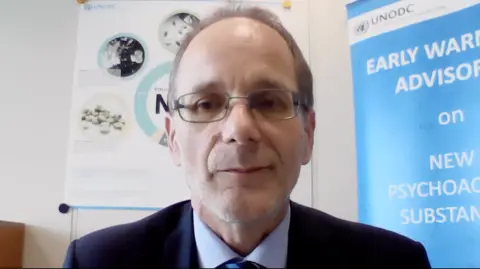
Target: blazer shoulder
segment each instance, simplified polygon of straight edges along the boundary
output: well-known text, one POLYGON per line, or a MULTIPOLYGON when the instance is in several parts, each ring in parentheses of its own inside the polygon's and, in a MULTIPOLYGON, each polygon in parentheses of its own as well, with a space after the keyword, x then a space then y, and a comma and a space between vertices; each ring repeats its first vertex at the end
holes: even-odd
POLYGON ((357 222, 342 219, 316 209, 303 206, 298 204, 294 206, 297 213, 303 220, 302 222, 307 226, 304 230, 323 230, 316 233, 318 241, 320 239, 317 235, 323 235, 322 240, 328 239, 329 245, 343 255, 362 260, 368 261, 368 264, 377 264, 381 263, 387 266, 392 266, 405 265, 423 268, 431 268, 426 251, 423 245, 419 242, 401 234, 387 229, 357 222))
POLYGON ((129 261, 135 262, 139 261, 146 260, 153 250, 161 251, 162 242, 177 228, 180 220, 190 205, 189 201, 183 201, 165 208, 151 215, 134 222, 112 226, 95 231, 81 237, 73 241, 68 248, 64 266, 73 268, 78 267, 96 267, 115 266, 122 267, 121 264, 129 264, 129 261))

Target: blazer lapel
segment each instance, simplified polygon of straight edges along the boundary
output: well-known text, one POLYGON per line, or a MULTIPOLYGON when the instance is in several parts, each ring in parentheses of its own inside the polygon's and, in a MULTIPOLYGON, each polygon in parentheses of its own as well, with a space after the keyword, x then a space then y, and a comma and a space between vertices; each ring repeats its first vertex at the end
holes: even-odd
POLYGON ((331 257, 328 245, 330 234, 326 225, 322 225, 321 221, 307 212, 309 209, 294 202, 291 202, 291 216, 289 232, 287 262, 287 268, 309 267, 313 265, 316 267, 320 267, 323 265, 331 264, 331 257))
POLYGON ((177 228, 166 240, 163 252, 161 266, 167 268, 199 268, 198 258, 193 229, 193 210, 190 203, 186 203, 180 220, 177 228))

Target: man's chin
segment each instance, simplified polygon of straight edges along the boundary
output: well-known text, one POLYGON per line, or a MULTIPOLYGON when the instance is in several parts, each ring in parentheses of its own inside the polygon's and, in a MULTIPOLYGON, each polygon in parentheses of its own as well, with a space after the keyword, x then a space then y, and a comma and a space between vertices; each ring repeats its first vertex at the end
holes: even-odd
POLYGON ((266 219, 274 217, 278 211, 279 205, 270 201, 260 206, 258 202, 253 201, 251 202, 246 202, 239 204, 232 205, 232 204, 226 206, 221 212, 219 217, 224 221, 230 223, 246 224, 250 223, 254 223, 266 219))
POLYGON ((224 221, 231 224, 241 224, 243 225, 256 223, 265 219, 265 215, 255 214, 254 215, 250 214, 236 214, 226 213, 228 214, 223 214, 222 219, 224 221))

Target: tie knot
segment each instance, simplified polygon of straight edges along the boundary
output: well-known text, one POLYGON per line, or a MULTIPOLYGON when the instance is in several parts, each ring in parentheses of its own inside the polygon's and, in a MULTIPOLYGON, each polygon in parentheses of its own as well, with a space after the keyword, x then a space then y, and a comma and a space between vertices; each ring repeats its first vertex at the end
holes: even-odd
POLYGON ((217 268, 222 269, 226 268, 239 269, 264 269, 267 268, 255 262, 250 261, 242 259, 243 258, 234 258, 224 263, 217 267, 217 268))

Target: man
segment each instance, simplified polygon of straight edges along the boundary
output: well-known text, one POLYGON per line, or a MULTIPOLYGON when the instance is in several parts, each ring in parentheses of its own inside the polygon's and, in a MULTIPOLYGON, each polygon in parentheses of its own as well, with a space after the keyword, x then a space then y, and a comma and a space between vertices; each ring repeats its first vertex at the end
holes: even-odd
POLYGON ((86 268, 103 267, 128 268, 280 268, 312 265, 319 268, 364 266, 368 268, 431 268, 425 250, 421 244, 389 231, 343 220, 290 201, 289 196, 297 181, 301 167, 310 161, 313 147, 315 120, 313 105, 312 75, 295 41, 272 14, 259 8, 223 9, 201 22, 184 41, 176 57, 171 75, 169 98, 170 115, 165 119, 170 151, 176 164, 184 167, 191 192, 191 200, 178 203, 139 221, 98 231, 71 243, 64 267, 86 268))

